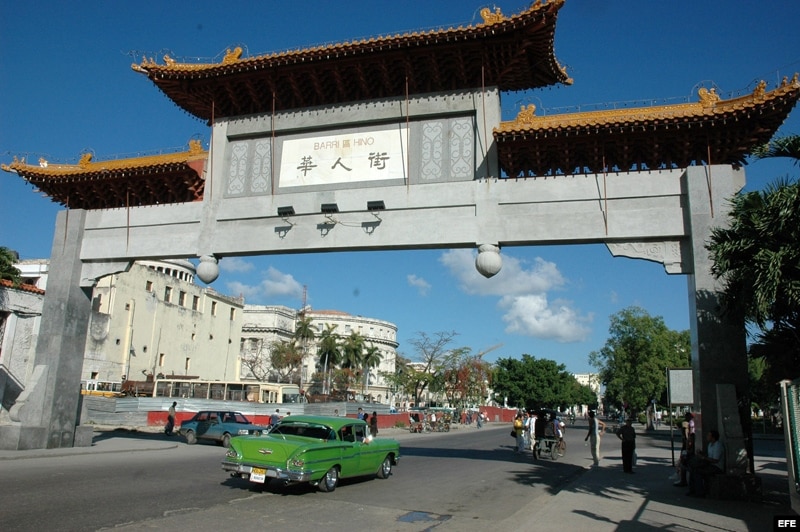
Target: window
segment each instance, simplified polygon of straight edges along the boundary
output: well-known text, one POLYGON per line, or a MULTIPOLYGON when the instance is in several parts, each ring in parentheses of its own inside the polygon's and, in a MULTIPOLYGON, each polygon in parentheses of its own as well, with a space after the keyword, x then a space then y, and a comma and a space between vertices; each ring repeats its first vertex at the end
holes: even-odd
POLYGON ((147 292, 152 292, 153 290, 153 282, 148 280, 147 282, 146 280, 146 287, 145 287, 147 292))
POLYGON ((178 304, 181 306, 185 306, 186 304, 186 292, 180 291, 179 294, 178 304))
POLYGON ((230 311, 230 321, 234 321, 236 316, 236 310, 235 308, 231 308, 230 311))
POLYGON ((158 363, 159 367, 163 367, 165 363, 165 355, 164 353, 160 353, 159 355, 159 359, 158 363))
POLYGON ((190 368, 190 360, 191 360, 188 356, 185 360, 185 368, 184 368, 187 372, 190 368))
POLYGON ((168 286, 165 288, 164 297, 164 301, 167 302, 171 302, 172 292, 172 287, 168 286))
POLYGON ((192 305, 192 310, 197 311, 199 310, 199 303, 200 299, 199 296, 193 296, 192 305))
POLYGON ((211 314, 212 316, 216 316, 217 312, 217 303, 216 301, 212 301, 211 306, 211 314))

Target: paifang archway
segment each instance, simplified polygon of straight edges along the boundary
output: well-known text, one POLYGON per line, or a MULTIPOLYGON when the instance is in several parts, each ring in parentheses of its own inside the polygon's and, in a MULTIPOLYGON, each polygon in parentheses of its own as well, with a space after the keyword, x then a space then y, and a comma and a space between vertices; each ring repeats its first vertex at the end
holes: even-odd
MULTIPOLYGON (((91 444, 91 427, 76 426, 79 380, 91 306, 87 293, 98 277, 126 269, 135 259, 201 257, 198 276, 209 283, 217 276, 217 261, 229 256, 302 252, 478 247, 478 268, 488 276, 500 266, 502 247, 541 244, 605 243, 614 255, 645 258, 663 263, 668 273, 687 274, 696 405, 705 426, 721 426, 723 418, 737 419, 736 402, 747 386, 744 328, 719 316, 718 285, 711 275, 705 244, 713 226, 725 225, 728 198, 744 186, 743 158, 751 147, 769 139, 800 97, 800 84, 795 78, 770 91, 761 85, 750 95, 729 101, 701 90, 698 102, 685 105, 538 117, 533 107, 523 108, 513 122, 500 121, 501 92, 570 81, 552 57, 552 32, 560 3, 547 3, 512 17, 489 18, 475 27, 428 34, 388 38, 381 48, 372 43, 340 45, 345 54, 307 50, 307 61, 297 61, 297 52, 243 60, 235 50, 218 65, 144 64, 134 66, 184 109, 211 122, 213 140, 207 152, 194 142, 186 153, 132 160, 96 162, 87 158, 74 167, 16 161, 6 166, 69 208, 58 216, 33 381, 10 411, 15 425, 0 427, 2 448, 49 448, 91 444), (517 32, 527 32, 537 38, 518 39, 517 32), (548 61, 524 60, 544 55, 548 61)), ((734 422, 724 427, 728 451, 733 457, 743 446, 741 426, 734 422)))

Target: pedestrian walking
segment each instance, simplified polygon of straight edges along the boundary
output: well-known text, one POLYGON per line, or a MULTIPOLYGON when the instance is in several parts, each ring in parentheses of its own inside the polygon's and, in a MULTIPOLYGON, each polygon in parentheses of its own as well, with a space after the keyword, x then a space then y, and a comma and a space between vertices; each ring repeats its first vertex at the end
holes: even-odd
POLYGON ((176 416, 176 410, 177 402, 174 401, 170 407, 168 411, 167 423, 165 427, 165 434, 172 437, 175 424, 176 416))
POLYGON ((635 444, 636 434, 635 429, 632 425, 632 418, 628 417, 624 425, 617 430, 617 435, 621 442, 621 450, 623 467, 623 471, 630 474, 634 473, 633 468, 633 464, 636 446, 635 444))

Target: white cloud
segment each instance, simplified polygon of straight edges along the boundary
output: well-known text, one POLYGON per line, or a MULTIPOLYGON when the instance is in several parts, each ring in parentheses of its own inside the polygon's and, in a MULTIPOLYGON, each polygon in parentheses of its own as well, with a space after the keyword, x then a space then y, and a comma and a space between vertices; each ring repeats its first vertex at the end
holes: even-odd
POLYGON ((244 296, 246 302, 258 303, 267 302, 272 298, 281 297, 289 297, 302 298, 303 290, 303 286, 290 274, 283 273, 273 267, 269 267, 267 271, 263 273, 264 277, 258 284, 252 285, 245 284, 237 281, 228 282, 226 285, 229 292, 230 293, 244 296))
POLYGON ((225 257, 219 261, 220 270, 233 273, 242 273, 250 271, 254 269, 255 265, 251 262, 239 257, 225 257))
POLYGON ((556 264, 538 257, 531 262, 503 254, 503 266, 499 273, 490 279, 485 278, 477 272, 475 265, 476 251, 459 249, 442 253, 440 261, 458 281, 460 289, 468 294, 499 297, 498 306, 504 313, 502 318, 507 324, 505 331, 510 334, 516 334, 561 342, 576 342, 585 340, 591 332, 589 325, 593 320, 592 314, 583 316, 566 299, 549 302, 547 292, 562 289, 568 284, 556 264))
POLYGON ((555 301, 550 305, 545 294, 532 294, 520 296, 506 296, 501 299, 498 306, 504 310, 503 321, 507 323, 505 331, 512 334, 518 334, 565 343, 584 341, 592 331, 588 326, 593 320, 593 315, 581 316, 564 301, 555 301))
POLYGON ((409 285, 416 288, 421 296, 427 296, 431 286, 426 280, 417 276, 413 274, 409 274, 407 277, 407 281, 409 285))
POLYGON ((511 256, 501 254, 503 261, 502 270, 492 278, 486 279, 475 268, 476 253, 470 250, 460 249, 448 251, 442 254, 440 260, 459 281, 460 288, 468 294, 505 296, 514 294, 539 293, 561 287, 566 283, 554 262, 549 262, 537 257, 532 267, 526 269, 528 263, 511 256))

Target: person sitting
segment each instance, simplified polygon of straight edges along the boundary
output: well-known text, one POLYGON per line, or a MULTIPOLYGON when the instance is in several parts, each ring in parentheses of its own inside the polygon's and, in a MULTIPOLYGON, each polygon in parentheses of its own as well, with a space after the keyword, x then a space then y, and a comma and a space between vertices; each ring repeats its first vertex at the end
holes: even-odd
POLYGON ((725 471, 725 452, 724 445, 719 440, 719 432, 715 430, 709 430, 707 437, 708 442, 706 454, 701 451, 696 451, 693 458, 689 464, 689 472, 690 488, 688 496, 704 497, 706 493, 708 484, 709 477, 718 474, 723 474, 725 471))

